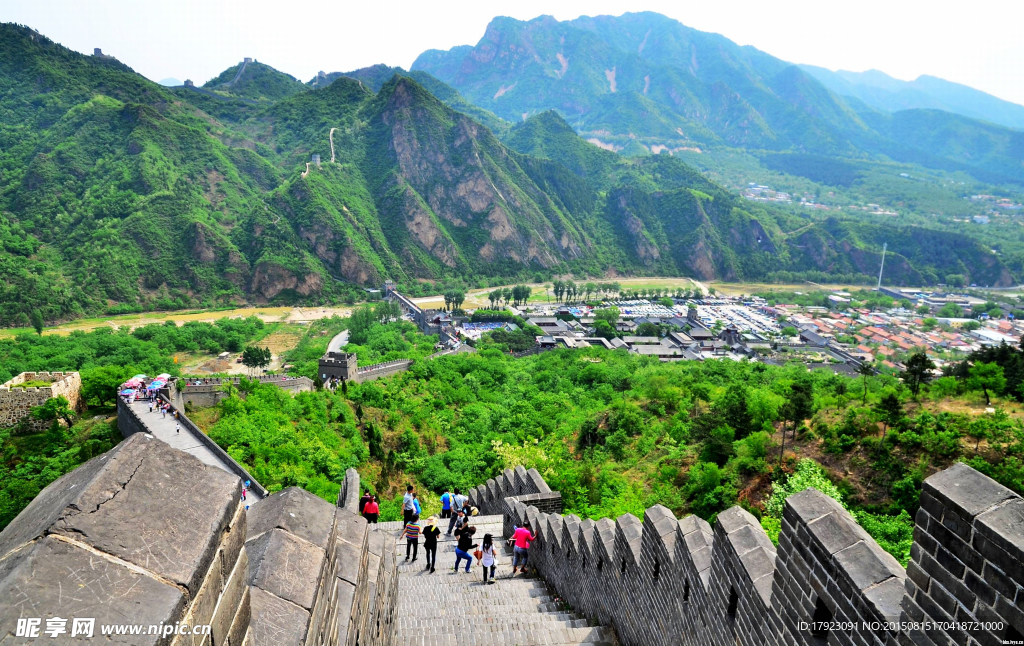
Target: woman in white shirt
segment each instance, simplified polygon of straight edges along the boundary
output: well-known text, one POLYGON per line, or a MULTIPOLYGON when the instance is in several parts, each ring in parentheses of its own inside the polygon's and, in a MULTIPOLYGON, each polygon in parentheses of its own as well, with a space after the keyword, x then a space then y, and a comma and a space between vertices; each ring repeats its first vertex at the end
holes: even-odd
POLYGON ((494 584, 494 579, 495 571, 498 561, 497 548, 493 542, 492 535, 488 533, 484 535, 481 550, 481 557, 480 561, 483 571, 483 580, 485 584, 494 584), (488 580, 488 572, 490 575, 490 580, 488 580))

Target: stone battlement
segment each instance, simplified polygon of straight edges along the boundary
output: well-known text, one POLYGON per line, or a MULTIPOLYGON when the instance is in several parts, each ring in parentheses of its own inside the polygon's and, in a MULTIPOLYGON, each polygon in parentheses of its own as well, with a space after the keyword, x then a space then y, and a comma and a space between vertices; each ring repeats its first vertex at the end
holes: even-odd
POLYGON ((662 505, 647 509, 642 520, 630 515, 595 521, 561 514, 560 494, 550 491, 537 471, 510 470, 471 491, 469 500, 484 513, 502 513, 505 536, 528 520, 538 537, 530 549, 530 562, 576 611, 615 629, 622 644, 665 644, 817 645, 829 643, 886 644, 997 644, 1024 634, 1024 614, 1018 604, 1024 597, 1024 499, 962 463, 926 479, 916 520, 912 558, 906 570, 877 544, 839 504, 813 488, 787 498, 777 550, 752 514, 736 506, 719 514, 714 528, 694 515, 679 520, 662 505), (853 630, 828 630, 829 622, 851 622, 853 630))
POLYGON ((78 372, 23 372, 0 386, 0 428, 14 426, 25 420, 26 430, 40 430, 50 423, 30 419, 32 408, 42 405, 50 398, 64 396, 68 401, 71 409, 77 412, 85 410, 84 400, 80 397, 81 379, 78 372), (17 387, 21 384, 36 382, 49 382, 49 386, 17 387))

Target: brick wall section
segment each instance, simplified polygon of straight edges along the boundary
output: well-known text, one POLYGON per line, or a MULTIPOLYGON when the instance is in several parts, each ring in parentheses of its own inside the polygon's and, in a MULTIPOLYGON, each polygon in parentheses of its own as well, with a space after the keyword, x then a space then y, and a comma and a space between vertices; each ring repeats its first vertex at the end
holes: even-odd
MULTIPOLYGON (((806 490, 787 499, 779 545, 779 561, 773 587, 773 606, 780 623, 778 630, 784 644, 819 644, 810 632, 799 628, 800 622, 813 622, 815 615, 841 622, 854 622, 861 627, 866 622, 899 622, 906 573, 897 561, 880 547, 837 502, 813 490, 806 490)), ((876 630, 862 629, 857 632, 861 644, 883 644, 895 638, 896 632, 880 629, 876 630)))
POLYGON ((27 432, 44 430, 51 422, 43 422, 31 418, 31 409, 44 404, 48 399, 62 395, 68 400, 70 408, 78 414, 86 409, 84 399, 80 397, 81 383, 79 372, 23 372, 0 386, 0 428, 12 427, 24 422, 21 426, 27 432), (17 388, 16 385, 34 381, 50 381, 50 387, 35 387, 17 388))
POLYGON ((358 503, 361 496, 360 487, 360 477, 358 471, 353 468, 348 468, 346 472, 345 478, 340 487, 337 503, 338 507, 343 508, 352 513, 359 513, 358 503))
POLYGON ((999 644, 1004 639, 1020 639, 1024 632, 1024 567, 1024 501, 1013 492, 963 464, 958 464, 925 480, 916 522, 915 541, 907 571, 906 594, 902 604, 902 621, 919 622, 926 618, 942 622, 993 623, 1003 626, 990 631, 984 626, 970 626, 963 630, 935 627, 929 630, 912 630, 901 636, 900 643, 935 644, 999 644))
MULTIPOLYGON (((294 486, 273 494, 250 511, 251 534, 246 545, 252 556, 248 579, 253 591, 253 618, 251 646, 388 645, 391 640, 397 585, 397 569, 394 546, 388 546, 383 534, 369 531, 364 519, 345 508, 335 506, 294 486)), ((358 480, 349 487, 358 492, 358 480)))
POLYGON ((355 381, 362 383, 406 371, 413 364, 413 360, 396 360, 394 361, 357 368, 355 381))
MULTIPOLYGON (((48 618, 94 617, 97 625, 131 623, 145 625, 211 625, 210 636, 134 635, 132 643, 208 646, 356 646, 390 646, 393 641, 398 574, 394 543, 380 533, 371 533, 362 517, 294 487, 275 493, 247 512, 241 502, 241 479, 143 433, 135 432, 113 449, 48 485, 0 534, 0 625, 13 632, 18 618, 38 616, 44 629, 48 618)), ((358 492, 358 474, 350 470, 346 489, 358 492)), ((129 424, 141 424, 129 415, 129 424)))
MULTIPOLYGON (((241 645, 249 625, 250 599, 246 578, 248 560, 244 544, 247 518, 240 501, 241 483, 236 477, 145 435, 136 434, 110 451, 91 460, 48 486, 0 535, 0 625, 10 632, 20 616, 39 616, 45 628, 47 618, 95 617, 98 636, 101 624, 166 624, 212 625, 212 637, 174 637, 173 644, 208 644, 241 645), (68 593, 68 583, 88 594, 68 593)), ((133 637, 135 644, 171 644, 172 637, 145 635, 133 637)))
MULTIPOLYGON (((240 380, 236 378, 208 378, 206 383, 187 385, 184 379, 173 378, 160 392, 165 398, 179 408, 183 408, 186 403, 198 407, 212 407, 227 397, 227 393, 223 389, 224 384, 231 383, 237 385, 240 380)), ((294 393, 311 391, 314 385, 312 380, 306 377, 287 377, 279 375, 253 377, 255 381, 276 386, 286 391, 294 393)))
POLYGON ((674 591, 675 611, 675 633, 681 636, 681 642, 689 646, 705 645, 713 621, 709 619, 709 602, 708 589, 710 580, 714 533, 709 524, 701 518, 691 515, 677 522, 675 543, 675 570, 676 586, 674 591))
POLYGON ((839 504, 813 488, 787 498, 778 551, 751 514, 736 506, 719 514, 715 527, 692 515, 677 521, 669 510, 658 505, 647 510, 642 521, 628 514, 616 519, 587 520, 561 515, 561 498, 557 492, 521 493, 542 488, 527 470, 508 471, 471 491, 471 499, 485 514, 502 513, 505 537, 528 521, 538 536, 530 549, 530 564, 575 610, 599 624, 614 626, 622 645, 769 644, 994 644, 1024 632, 1024 499, 961 463, 925 481, 910 567, 906 571, 872 539, 839 504), (1002 622, 1003 628, 995 631, 927 632, 897 629, 901 620, 1002 622), (803 625, 819 621, 852 622, 856 630, 818 633, 803 625))

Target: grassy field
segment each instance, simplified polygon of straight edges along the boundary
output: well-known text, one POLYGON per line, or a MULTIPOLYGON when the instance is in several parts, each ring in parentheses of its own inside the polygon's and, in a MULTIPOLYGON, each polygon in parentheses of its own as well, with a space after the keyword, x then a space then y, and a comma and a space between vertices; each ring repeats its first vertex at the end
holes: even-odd
MULTIPOLYGON (((44 329, 43 334, 67 335, 76 330, 88 331, 104 327, 118 328, 126 326, 130 329, 149 324, 174 321, 180 325, 189 321, 198 321, 213 322, 217 319, 238 317, 257 316, 267 323, 282 322, 297 324, 336 315, 344 317, 351 313, 351 307, 252 307, 222 310, 189 310, 135 314, 96 318, 80 319, 44 329)), ((7 337, 26 332, 32 332, 32 328, 0 328, 0 337, 7 337)))

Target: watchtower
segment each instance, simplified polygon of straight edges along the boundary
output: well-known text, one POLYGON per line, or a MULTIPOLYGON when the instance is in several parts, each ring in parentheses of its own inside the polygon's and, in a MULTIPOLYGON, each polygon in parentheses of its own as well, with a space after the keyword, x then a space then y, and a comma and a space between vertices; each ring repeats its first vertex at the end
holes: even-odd
POLYGON ((319 366, 318 373, 321 380, 326 381, 333 378, 339 378, 348 381, 355 381, 357 373, 357 355, 353 353, 338 352, 328 351, 319 361, 319 366))

